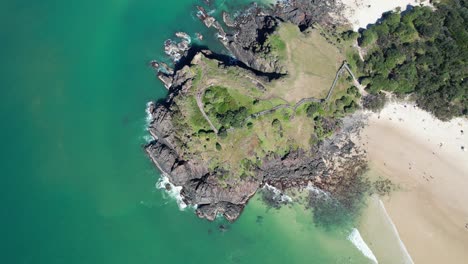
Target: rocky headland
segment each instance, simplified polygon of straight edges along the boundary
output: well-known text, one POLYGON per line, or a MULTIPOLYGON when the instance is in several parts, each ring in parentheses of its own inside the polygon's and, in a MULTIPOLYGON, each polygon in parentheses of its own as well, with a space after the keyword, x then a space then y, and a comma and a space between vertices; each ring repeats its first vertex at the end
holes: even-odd
MULTIPOLYGON (((271 7, 252 6, 234 18, 224 12, 222 23, 209 15, 203 7, 198 7, 198 17, 206 26, 217 31, 219 39, 232 56, 217 55, 207 50, 198 50, 189 56, 189 39, 182 33, 177 34, 182 42, 166 41, 166 54, 176 63, 184 57, 184 65, 178 64, 175 71, 162 63, 152 62, 158 69, 158 77, 169 91, 168 97, 163 101, 149 104, 147 111, 151 114, 152 120, 148 128, 154 140, 145 147, 147 153, 162 173, 176 186, 182 186, 181 196, 187 205, 196 205, 196 213, 199 217, 214 220, 218 214, 230 221, 236 221, 249 199, 265 184, 283 191, 292 188, 302 188, 312 185, 331 194, 343 195, 356 177, 360 175, 366 166, 363 152, 356 148, 351 138, 357 135, 363 119, 362 114, 340 115, 319 114, 319 109, 328 107, 324 98, 318 98, 295 108, 293 102, 277 103, 282 100, 279 96, 275 102, 269 91, 291 71, 273 40, 281 24, 292 24, 301 32, 306 31, 314 24, 326 26, 332 12, 337 12, 334 1, 298 1, 283 1, 271 7), (229 101, 232 109, 221 110, 206 97, 226 88, 234 90, 224 102, 229 101), (273 139, 263 134, 265 129, 274 131, 273 139), (301 131, 296 131, 304 120, 309 124, 301 131), (252 104, 243 105, 242 101, 252 99, 252 104), (228 114, 236 121, 226 122, 228 114), (291 105, 290 109, 280 105, 291 105), (265 107, 259 107, 264 101, 265 107)), ((357 97, 349 96, 352 104, 358 101, 357 97)))
MULTIPOLYGON (((165 177, 159 186, 180 194, 176 200, 195 207, 198 217, 213 220, 220 215, 230 221, 236 221, 251 197, 257 193, 274 208, 294 201, 313 208, 314 224, 329 226, 352 223, 365 204, 366 197, 379 197, 379 216, 382 208, 401 248, 402 243, 389 217, 393 218, 412 256, 429 263, 450 259, 456 262, 465 255, 461 235, 467 227, 463 219, 467 207, 461 204, 463 192, 452 191, 464 187, 466 138, 466 115, 468 107, 466 96, 466 36, 465 23, 466 3, 457 1, 432 2, 427 8, 427 1, 398 1, 385 3, 376 0, 345 1, 285 0, 269 6, 252 5, 241 13, 213 15, 211 1, 197 8, 199 20, 216 35, 227 52, 220 54, 191 45, 188 35, 178 32, 177 39, 165 42, 165 51, 174 64, 174 68, 154 60, 150 63, 169 92, 168 98, 147 105, 151 120, 148 130, 155 139, 145 146, 146 152, 165 177), (396 97, 407 101, 386 104, 387 99, 396 97), (420 248, 422 238, 433 250, 427 255, 427 247, 420 248), (296 195, 298 190, 306 189, 308 196, 296 195), (376 24, 368 25, 385 12, 376 24), (460 117, 446 123, 439 121, 460 117), (377 112, 359 111, 364 108, 377 112), (427 238, 427 231, 435 236, 427 238), (384 199, 391 193, 392 200, 384 199)), ((366 230, 370 223, 359 228, 379 258, 388 255, 389 248, 379 230, 366 230)), ((403 245, 405 259, 411 259, 403 245)))

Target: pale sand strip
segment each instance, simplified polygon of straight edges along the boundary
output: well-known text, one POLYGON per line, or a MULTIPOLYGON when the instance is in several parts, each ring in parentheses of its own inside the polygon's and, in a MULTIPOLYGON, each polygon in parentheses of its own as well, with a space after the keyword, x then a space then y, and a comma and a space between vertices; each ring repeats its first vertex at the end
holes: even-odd
MULTIPOLYGON (((385 206, 412 258, 417 263, 468 263, 468 230, 465 226, 468 222, 468 152, 462 150, 460 146, 468 147, 468 120, 459 118, 445 123, 434 119, 431 115, 408 103, 391 103, 384 108, 380 115, 372 114, 368 125, 362 132, 361 141, 368 153, 371 167, 371 173, 388 178, 401 186, 401 191, 396 191, 388 198, 383 199, 385 206)), ((369 241, 372 248, 380 262, 379 250, 374 250, 372 246, 373 242, 369 241)))
POLYGON ((402 260, 401 262, 406 264, 407 263, 411 264, 414 263, 406 247, 401 239, 397 229, 395 225, 388 214, 382 201, 379 198, 378 202, 380 211, 383 213, 386 224, 391 227, 391 230, 395 237, 398 241, 398 245, 400 250, 402 254, 402 260))
POLYGON ((401 10, 405 10, 408 5, 417 6, 421 4, 426 5, 431 5, 428 0, 361 0, 340 0, 345 7, 344 13, 342 15, 351 23, 354 30, 356 31, 360 28, 366 28, 368 24, 373 24, 381 17, 383 13, 397 8, 401 8, 401 10))

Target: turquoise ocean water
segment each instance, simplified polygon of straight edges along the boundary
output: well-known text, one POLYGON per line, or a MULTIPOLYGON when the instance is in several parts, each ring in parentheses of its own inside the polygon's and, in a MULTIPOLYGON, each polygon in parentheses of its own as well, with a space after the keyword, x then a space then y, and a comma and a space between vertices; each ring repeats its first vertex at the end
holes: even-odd
MULTIPOLYGON (((219 222, 210 223, 196 218, 190 210, 180 211, 175 202, 154 186, 160 176, 142 150, 145 139, 145 106, 148 101, 164 97, 166 92, 146 63, 151 59, 162 57, 162 43, 176 31, 204 32, 209 41, 210 35, 195 17, 194 0, 161 1, 157 0, 141 0, 63 1, 56 0, 24 1, 2 0, 0 4, 0 92, 1 147, 0 168, 2 191, 0 259, 2 263, 215 263, 369 263, 346 238, 347 230, 325 231, 314 226, 311 215, 300 206, 279 210, 267 210, 263 204, 256 200, 249 204, 241 218, 225 232, 218 231, 219 222)), ((217 1, 217 8, 239 8, 239 1, 217 1)))

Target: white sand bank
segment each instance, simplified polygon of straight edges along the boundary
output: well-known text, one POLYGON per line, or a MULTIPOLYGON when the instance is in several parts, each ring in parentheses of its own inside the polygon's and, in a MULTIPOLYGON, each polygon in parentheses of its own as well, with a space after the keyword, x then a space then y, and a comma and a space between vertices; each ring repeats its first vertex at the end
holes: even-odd
POLYGON ((405 10, 408 5, 414 6, 423 5, 430 5, 429 0, 361 0, 340 0, 345 7, 344 13, 344 17, 351 23, 354 30, 356 31, 360 28, 366 28, 368 24, 373 24, 381 17, 383 13, 393 10, 399 7, 401 10, 405 10))

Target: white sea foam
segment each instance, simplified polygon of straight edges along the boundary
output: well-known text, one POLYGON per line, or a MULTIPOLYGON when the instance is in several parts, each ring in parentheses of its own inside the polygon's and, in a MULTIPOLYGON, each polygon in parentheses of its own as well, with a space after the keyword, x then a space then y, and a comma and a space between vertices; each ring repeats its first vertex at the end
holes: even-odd
POLYGON ((155 140, 153 136, 150 134, 145 134, 144 136, 143 134, 143 139, 146 143, 150 143, 155 140))
POLYGON ((145 110, 146 114, 146 122, 147 128, 153 119, 152 115, 149 110, 152 104, 153 106, 154 102, 150 101, 148 102, 147 102, 145 110))
POLYGON ((310 183, 309 183, 306 188, 308 190, 318 197, 319 198, 330 199, 331 197, 330 193, 326 192, 310 183))
POLYGON ((259 2, 263 2, 265 4, 275 4, 279 3, 284 4, 284 5, 289 3, 289 0, 263 0, 259 2))
POLYGON ((352 242, 355 247, 365 256, 371 260, 375 263, 378 264, 377 258, 375 256, 372 251, 365 242, 359 232, 357 228, 353 228, 347 239, 352 242))
POLYGON ((289 203, 293 201, 292 198, 287 195, 283 193, 278 189, 275 187, 268 184, 265 184, 264 188, 265 188, 273 192, 274 193, 274 197, 272 197, 276 200, 279 200, 280 202, 289 203))
POLYGON ((228 41, 227 37, 222 35, 218 33, 216 33, 216 37, 219 39, 223 40, 224 41, 228 41))
MULTIPOLYGON (((155 103, 151 101, 146 104, 145 113, 146 111, 146 113, 144 130, 147 131, 149 130, 149 127, 152 121, 153 121, 153 117, 149 110, 151 105, 155 103)), ((150 134, 145 134, 143 137, 144 141, 148 143, 153 141, 156 139, 150 134)))
POLYGON ((167 194, 172 198, 176 200, 177 203, 180 210, 183 210, 187 208, 187 204, 183 201, 183 197, 181 195, 182 186, 176 186, 170 182, 169 178, 166 175, 162 174, 161 177, 156 184, 156 188, 160 189, 164 189, 167 194), (166 188, 167 185, 171 186, 169 187, 171 188, 166 188))
POLYGON ((215 9, 208 11, 207 14, 211 16, 216 12, 216 9, 215 9))

